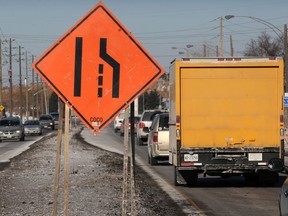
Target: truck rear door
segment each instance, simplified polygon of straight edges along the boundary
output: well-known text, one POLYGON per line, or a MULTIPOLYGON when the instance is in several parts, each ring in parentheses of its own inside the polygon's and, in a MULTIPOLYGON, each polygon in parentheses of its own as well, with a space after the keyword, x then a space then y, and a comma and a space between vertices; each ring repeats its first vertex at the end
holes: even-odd
POLYGON ((259 66, 249 66, 249 64, 242 64, 230 66, 194 66, 184 67, 180 69, 180 78, 181 86, 180 90, 181 134, 181 139, 182 147, 197 147, 201 148, 226 147, 246 147, 250 146, 257 147, 273 147, 279 145, 280 123, 280 118, 282 107, 282 94, 283 73, 276 65, 272 66, 263 64, 259 66))

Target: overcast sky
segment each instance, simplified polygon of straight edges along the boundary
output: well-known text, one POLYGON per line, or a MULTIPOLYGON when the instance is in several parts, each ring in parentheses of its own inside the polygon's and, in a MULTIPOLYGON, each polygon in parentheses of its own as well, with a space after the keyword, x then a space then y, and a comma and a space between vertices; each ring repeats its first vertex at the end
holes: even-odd
MULTIPOLYGON (((129 30, 161 65, 167 70, 171 61, 176 57, 184 56, 178 53, 181 51, 188 52, 183 49, 188 43, 194 46, 188 50, 191 53, 203 53, 203 43, 209 47, 210 56, 215 55, 215 49, 218 44, 219 47, 220 21, 219 17, 231 14, 238 16, 251 16, 259 18, 271 23, 282 31, 284 24, 288 24, 288 0, 200 0, 104 0, 102 1, 129 30), (177 49, 172 49, 172 47, 177 47, 177 49)), ((23 46, 29 55, 33 54, 37 56, 41 55, 54 42, 93 7, 99 2, 97 1, 85 0, 0 0, 0 36, 2 40, 13 38, 13 46, 23 46)), ((230 55, 229 39, 231 33, 233 40, 234 52, 236 56, 241 56, 246 43, 252 38, 256 38, 261 32, 265 31, 274 37, 278 37, 275 33, 265 25, 248 18, 242 17, 236 17, 229 20, 223 20, 223 53, 225 57, 230 55)), ((4 69, 6 66, 5 61, 6 57, 3 51, 4 61, 4 69)), ((8 44, 3 43, 3 50, 8 44)))

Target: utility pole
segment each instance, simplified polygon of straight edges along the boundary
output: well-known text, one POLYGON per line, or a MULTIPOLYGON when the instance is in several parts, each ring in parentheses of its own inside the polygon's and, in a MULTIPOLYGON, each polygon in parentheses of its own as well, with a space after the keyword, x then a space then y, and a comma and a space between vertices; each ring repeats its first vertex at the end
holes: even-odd
POLYGON ((219 57, 219 49, 217 45, 216 48, 216 57, 219 57))
MULTIPOLYGON (((35 118, 35 99, 34 95, 35 91, 34 84, 34 71, 32 68, 32 98, 33 96, 32 101, 32 115, 34 121, 35 118)), ((32 55, 32 64, 34 61, 34 55, 32 55)))
POLYGON ((43 90, 44 100, 45 110, 45 114, 48 114, 48 107, 47 96, 47 92, 46 85, 43 81, 43 90))
POLYGON ((36 115, 38 119, 39 117, 39 100, 38 91, 39 87, 38 89, 39 85, 38 80, 38 74, 36 74, 36 90, 37 88, 36 97, 36 101, 35 108, 37 106, 36 114, 38 115, 36 115))
MULTIPOLYGON (((4 106, 3 105, 2 98, 2 42, 0 37, 0 105, 4 106)), ((0 114, 1 112, 0 117, 4 116, 3 115, 3 112, 1 110, 0 114)))
POLYGON ((232 39, 232 35, 230 33, 230 49, 231 57, 235 56, 234 55, 233 43, 232 39))
POLYGON ((40 89, 41 87, 40 93, 39 91, 40 95, 40 98, 41 112, 39 113, 44 114, 44 84, 43 80, 40 79, 41 83, 42 83, 40 89))
POLYGON ((29 81, 28 76, 28 69, 27 50, 25 53, 26 69, 25 85, 26 89, 26 120, 28 120, 29 116, 29 105, 28 90, 28 86, 29 88, 28 83, 28 79, 29 81))
POLYGON ((22 68, 21 61, 22 63, 21 58, 21 46, 19 46, 19 79, 20 95, 20 116, 22 121, 23 115, 23 101, 22 86, 22 70, 21 66, 22 68))
POLYGON ((223 19, 221 15, 220 20, 220 57, 223 57, 223 23, 222 25, 223 19))
MULTIPOLYGON (((284 96, 287 92, 288 88, 287 89, 288 81, 288 58, 287 51, 288 53, 287 36, 287 24, 285 24, 284 27, 283 37, 284 51, 284 96)), ((284 107, 284 127, 286 127, 287 129, 288 123, 288 108, 286 107, 284 107)))
POLYGON ((13 94, 12 83, 12 40, 10 37, 9 46, 9 70, 8 72, 9 76, 10 92, 10 116, 12 116, 13 110, 13 97, 12 99, 13 94))
POLYGON ((284 45, 284 92, 286 93, 288 89, 287 90, 288 80, 288 58, 287 51, 288 53, 287 37, 287 24, 285 24, 284 27, 283 41, 284 45))

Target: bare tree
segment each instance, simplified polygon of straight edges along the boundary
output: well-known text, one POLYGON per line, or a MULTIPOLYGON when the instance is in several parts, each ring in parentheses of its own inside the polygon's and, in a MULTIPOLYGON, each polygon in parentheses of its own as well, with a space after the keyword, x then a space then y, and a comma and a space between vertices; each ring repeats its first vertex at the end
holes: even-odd
POLYGON ((279 56, 283 54, 282 46, 281 41, 278 37, 278 39, 273 39, 270 35, 265 32, 264 32, 255 40, 256 39, 251 39, 246 45, 246 47, 244 51, 244 56, 264 57, 271 56, 279 56))

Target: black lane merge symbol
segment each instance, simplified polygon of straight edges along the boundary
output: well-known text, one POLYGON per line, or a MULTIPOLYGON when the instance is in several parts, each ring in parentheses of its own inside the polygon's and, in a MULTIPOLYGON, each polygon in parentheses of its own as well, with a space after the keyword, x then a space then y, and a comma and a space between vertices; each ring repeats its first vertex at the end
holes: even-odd
MULTIPOLYGON (((107 53, 107 38, 100 38, 100 57, 108 64, 113 68, 112 81, 112 98, 119 98, 120 78, 120 64, 107 53)), ((83 42, 83 38, 81 37, 76 37, 75 56, 74 77, 74 96, 76 97, 80 97, 81 95, 81 91, 82 69, 82 56, 83 42)), ((103 74, 104 70, 104 66, 103 64, 99 64, 98 73, 99 73, 98 80, 98 97, 102 97, 103 91, 103 81, 104 77, 103 74)))
POLYGON ((81 84, 82 66, 82 37, 76 37, 75 57, 74 77, 74 96, 76 97, 80 97, 81 95, 81 84))
MULTIPOLYGON (((107 53, 107 38, 100 38, 100 57, 108 64, 113 68, 112 81, 112 98, 119 98, 120 79, 120 64, 107 53)), ((99 98, 101 96, 102 98, 102 87, 101 89, 99 84, 98 93, 99 98), (101 91, 101 94, 100 93, 101 91)), ((99 70, 99 74, 101 74, 100 72, 99 70)), ((102 81, 101 84, 103 84, 102 81)), ((103 71, 101 72, 103 73, 103 71)), ((103 76, 103 74, 101 75, 103 76)))

